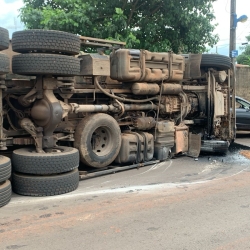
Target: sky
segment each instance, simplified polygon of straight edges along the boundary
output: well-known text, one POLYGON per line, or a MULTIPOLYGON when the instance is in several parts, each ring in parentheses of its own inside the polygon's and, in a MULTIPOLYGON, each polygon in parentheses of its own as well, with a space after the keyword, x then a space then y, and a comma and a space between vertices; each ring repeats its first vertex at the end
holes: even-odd
MULTIPOLYGON (((231 0, 217 0, 213 5, 214 10, 216 18, 215 23, 218 23, 214 33, 219 34, 220 40, 214 48, 210 50, 211 54, 216 52, 220 54, 228 55, 229 51, 230 24, 230 6, 231 0)), ((243 15, 248 16, 248 20, 244 23, 238 22, 236 30, 236 47, 239 51, 239 55, 242 51, 239 48, 241 44, 247 41, 245 37, 250 34, 250 10, 248 0, 236 0, 236 13, 238 18, 243 15)))
MULTIPOLYGON (((216 52, 220 54, 228 55, 229 51, 230 22, 230 4, 231 0, 217 0, 213 5, 214 11, 216 18, 214 23, 218 23, 214 33, 219 34, 220 40, 209 52, 212 53, 216 52)), ((8 29, 11 37, 13 32, 19 30, 24 30, 24 25, 20 21, 18 17, 19 13, 18 11, 23 5, 23 0, 0 0, 0 26, 8 29)), ((248 0, 236 0, 236 13, 239 18, 242 15, 247 15, 249 18, 245 23, 238 23, 236 31, 236 44, 237 50, 241 43, 246 42, 246 36, 250 34, 250 13, 250 9, 248 5, 248 0)), ((241 52, 239 49, 239 55, 241 52)))
POLYGON ((24 25, 22 24, 21 23, 19 18, 18 17, 19 14, 18 9, 20 9, 23 5, 23 1, 21 0, 0 0, 0 26, 9 30, 10 36, 11 38, 12 33, 17 30, 22 30, 24 29, 24 25))

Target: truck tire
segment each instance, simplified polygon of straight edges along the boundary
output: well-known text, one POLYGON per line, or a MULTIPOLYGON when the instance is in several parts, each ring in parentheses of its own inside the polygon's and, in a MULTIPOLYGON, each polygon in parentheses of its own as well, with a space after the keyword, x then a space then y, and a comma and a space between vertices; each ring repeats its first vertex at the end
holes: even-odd
POLYGON ((54 152, 48 153, 37 153, 34 148, 21 148, 13 151, 12 160, 13 170, 20 173, 33 174, 41 175, 62 173, 70 171, 78 168, 79 164, 79 153, 76 148, 59 146, 59 147, 55 148, 54 152))
POLYGON ((12 59, 12 67, 13 73, 23 75, 51 75, 72 76, 80 74, 80 59, 69 56, 61 55, 44 54, 40 53, 32 53, 30 54, 24 54, 14 55, 12 59))
POLYGON ((210 68, 215 68, 218 70, 227 70, 231 68, 231 61, 230 57, 222 55, 214 54, 202 54, 201 65, 201 67, 205 67, 207 68, 212 67, 210 68))
POLYGON ((14 172, 12 174, 12 183, 13 191, 18 194, 29 196, 49 196, 58 195, 66 193, 73 191, 78 188, 79 182, 79 173, 77 169, 76 169, 69 172, 61 174, 55 175, 39 176, 22 174, 14 172))
POLYGON ((102 168, 107 166, 112 163, 118 154, 120 150, 121 142, 121 133, 120 128, 118 124, 114 118, 109 115, 100 113, 85 117, 81 121, 77 126, 75 134, 75 139, 74 146, 79 150, 81 162, 89 166, 96 168, 102 168))
POLYGON ((5 74, 9 72, 10 70, 10 61, 8 56, 4 54, 0 53, 0 75, 3 74, 5 74))
POLYGON ((9 158, 5 156, 0 155, 0 183, 5 181, 9 179, 11 175, 11 162, 10 158, 9 158))
POLYGON ((12 47, 13 51, 21 53, 33 52, 58 53, 66 54, 71 55, 75 55, 79 54, 80 48, 80 37, 74 34, 61 31, 49 30, 25 30, 23 31, 18 31, 13 33, 12 38, 12 47))
POLYGON ((4 183, 0 184, 0 207, 2 207, 8 203, 10 201, 12 192, 11 188, 11 184, 9 180, 6 180, 4 183))
POLYGON ((8 30, 1 27, 0 28, 0 50, 3 50, 8 49, 9 45, 9 34, 8 30))

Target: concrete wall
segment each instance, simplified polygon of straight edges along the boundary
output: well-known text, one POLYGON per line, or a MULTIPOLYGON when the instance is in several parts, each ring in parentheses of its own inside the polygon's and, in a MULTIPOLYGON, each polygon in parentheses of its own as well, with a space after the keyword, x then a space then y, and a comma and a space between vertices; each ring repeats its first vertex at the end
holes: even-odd
POLYGON ((237 65, 236 66, 236 95, 241 97, 249 101, 250 101, 250 68, 249 66, 237 65))

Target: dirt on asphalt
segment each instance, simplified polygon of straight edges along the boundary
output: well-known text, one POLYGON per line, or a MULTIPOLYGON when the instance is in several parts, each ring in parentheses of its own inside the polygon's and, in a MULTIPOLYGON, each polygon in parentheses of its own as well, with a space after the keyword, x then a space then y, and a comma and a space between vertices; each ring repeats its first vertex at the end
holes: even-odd
POLYGON ((240 154, 249 159, 250 159, 250 150, 242 150, 241 149, 240 154))

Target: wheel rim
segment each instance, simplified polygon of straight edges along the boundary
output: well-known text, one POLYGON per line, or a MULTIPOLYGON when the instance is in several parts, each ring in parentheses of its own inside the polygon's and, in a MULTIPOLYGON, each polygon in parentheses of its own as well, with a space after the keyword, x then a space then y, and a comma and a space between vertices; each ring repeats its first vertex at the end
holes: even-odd
POLYGON ((93 133, 91 137, 91 143, 92 151, 98 156, 103 156, 107 154, 112 148, 110 143, 111 141, 111 132, 109 128, 104 126, 100 127, 98 127, 93 133))

